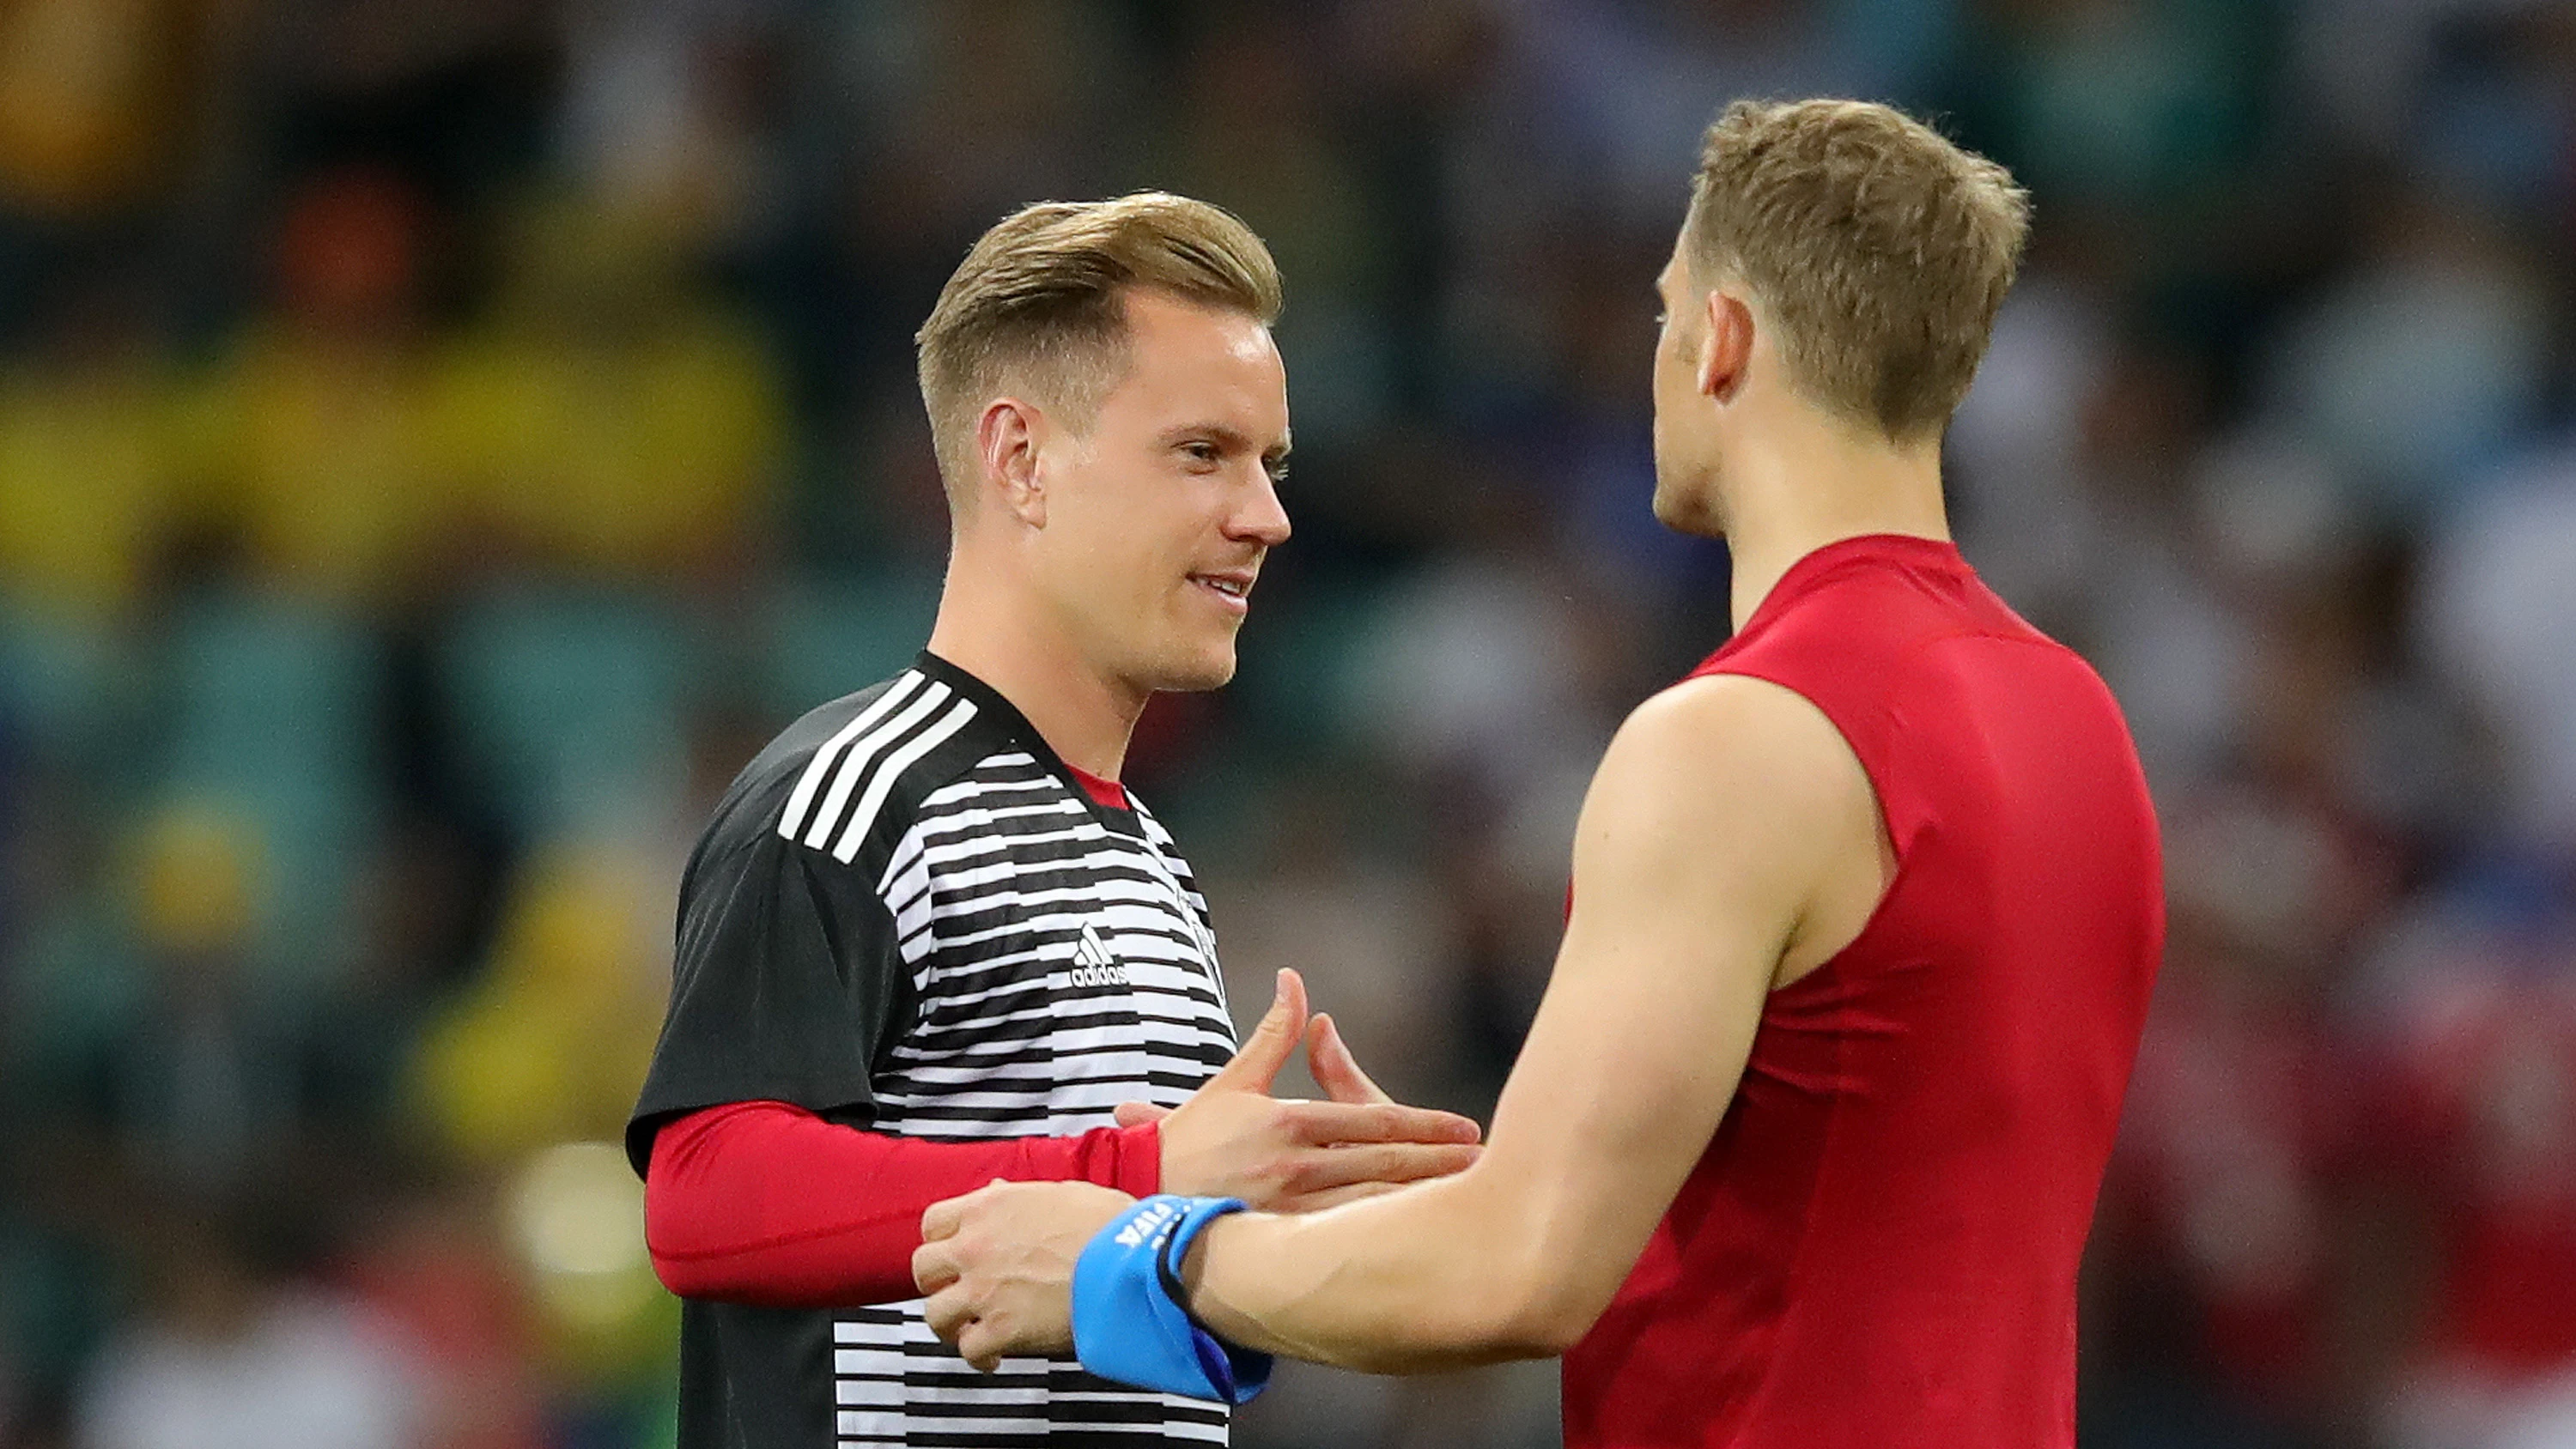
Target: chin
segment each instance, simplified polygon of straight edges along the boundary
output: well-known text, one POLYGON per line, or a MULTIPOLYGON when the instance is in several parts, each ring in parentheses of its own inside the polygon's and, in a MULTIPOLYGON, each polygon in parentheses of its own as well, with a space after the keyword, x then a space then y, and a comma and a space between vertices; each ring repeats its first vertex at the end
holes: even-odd
POLYGON ((1657 487, 1652 505, 1655 517, 1666 527, 1684 534, 1712 539, 1723 539, 1725 535, 1723 523, 1716 510, 1708 501, 1681 489, 1657 487))
POLYGON ((1177 679, 1164 687, 1175 691, 1192 692, 1215 690, 1228 684, 1236 673, 1237 661, 1233 650, 1229 647, 1221 656, 1195 661, 1193 667, 1179 673, 1177 679))
POLYGON ((1237 666, 1236 651, 1230 638, 1220 646, 1191 650, 1176 650, 1156 662, 1150 688, 1162 692, 1202 692, 1221 688, 1233 679, 1237 666))

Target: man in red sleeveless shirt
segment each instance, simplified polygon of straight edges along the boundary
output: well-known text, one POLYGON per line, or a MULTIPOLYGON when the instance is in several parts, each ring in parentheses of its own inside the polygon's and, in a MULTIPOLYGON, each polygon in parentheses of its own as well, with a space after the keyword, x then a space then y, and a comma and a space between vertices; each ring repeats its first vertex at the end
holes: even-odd
MULTIPOLYGON (((1726 538, 1734 557, 1732 642, 1625 722, 1601 764, 1577 826, 1571 914, 1549 989, 1498 1107, 1485 1157, 1461 1175, 1301 1218, 1238 1213, 1209 1221, 1177 1264, 1177 1297, 1199 1326, 1234 1345, 1389 1373, 1563 1353, 1569 1445, 2032 1449, 2074 1443, 2075 1274, 2161 951, 2163 918, 2155 821, 2123 719, 2096 674, 1990 594, 1947 540, 1939 440, 1979 361, 2026 232, 2026 200, 2001 169, 1883 106, 1814 101, 1730 107, 1709 130, 1688 218, 1658 286, 1666 314, 1655 360, 1657 515, 1672 527, 1726 538)), ((975 1363, 1070 1342, 1066 1290, 1074 1257, 1128 1199, 1084 1184, 1010 1184, 933 1207, 914 1266, 935 1328, 975 1363)))

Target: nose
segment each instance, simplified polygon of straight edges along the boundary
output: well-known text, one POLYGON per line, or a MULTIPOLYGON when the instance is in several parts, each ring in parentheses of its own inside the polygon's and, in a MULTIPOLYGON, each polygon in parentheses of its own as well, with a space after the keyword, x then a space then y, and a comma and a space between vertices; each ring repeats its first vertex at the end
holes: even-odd
POLYGON ((1264 548, 1276 547, 1287 540, 1291 532, 1291 525, 1274 483, 1266 469, 1255 469, 1252 482, 1227 522, 1226 533, 1231 540, 1259 543, 1264 548))

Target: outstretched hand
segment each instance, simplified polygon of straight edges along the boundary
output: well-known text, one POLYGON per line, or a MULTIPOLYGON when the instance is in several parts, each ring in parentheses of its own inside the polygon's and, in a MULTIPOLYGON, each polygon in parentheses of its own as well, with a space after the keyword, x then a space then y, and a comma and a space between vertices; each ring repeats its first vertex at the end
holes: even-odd
MULTIPOLYGON (((1328 1015, 1309 1015, 1302 978, 1283 969, 1270 1008, 1233 1059, 1177 1110, 1131 1101, 1115 1109, 1121 1127, 1160 1122, 1162 1191, 1188 1195, 1237 1197, 1268 1211, 1309 1211, 1461 1170, 1477 1159, 1480 1130, 1470 1118, 1396 1103, 1360 1068, 1328 1015), (1268 1095, 1276 1077, 1302 1042, 1326 1102, 1283 1100, 1268 1095)), ((997 1183, 931 1206, 912 1265, 932 1329, 977 1368, 990 1371, 1008 1354, 1057 1353, 1071 1347, 1070 1287, 1074 1263, 1092 1236, 1134 1200, 1113 1189, 1077 1182, 997 1183)))
POLYGON ((1160 1121, 1162 1191, 1190 1195, 1240 1197, 1259 1210, 1308 1211, 1462 1170, 1478 1157, 1480 1130, 1470 1118, 1396 1103, 1359 1068, 1328 1015, 1309 1016, 1303 980, 1294 970, 1282 970, 1271 1007, 1233 1059, 1179 1108, 1167 1110, 1135 1102, 1120 1104, 1115 1117, 1122 1127, 1160 1121), (1313 1074, 1330 1099, 1321 1103, 1270 1097, 1272 1083, 1302 1042, 1313 1074))

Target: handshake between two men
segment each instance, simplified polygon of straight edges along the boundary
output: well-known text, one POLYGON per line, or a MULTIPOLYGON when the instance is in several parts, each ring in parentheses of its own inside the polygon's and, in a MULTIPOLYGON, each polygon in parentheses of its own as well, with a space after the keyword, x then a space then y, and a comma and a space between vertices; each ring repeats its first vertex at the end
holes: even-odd
MULTIPOLYGON (((1176 1110, 1126 1102, 1115 1113, 1122 1128, 1159 1121, 1162 1192, 1192 1198, 1238 1198, 1255 1211, 1312 1212, 1462 1171, 1481 1153, 1479 1127, 1469 1117, 1397 1103, 1360 1068, 1328 1014, 1309 1014, 1303 981, 1294 970, 1282 970, 1271 1007, 1228 1065, 1176 1110), (1323 1101, 1272 1098, 1271 1085, 1302 1042, 1323 1101)), ((997 1368, 1003 1353, 1065 1352, 1073 1347, 1069 1302, 1075 1262, 1092 1233, 1137 1201, 1119 1190, 1083 1182, 1013 1183, 997 1180, 984 1189, 932 1205, 925 1214, 913 1269, 933 1330, 979 1369, 997 1368)))

